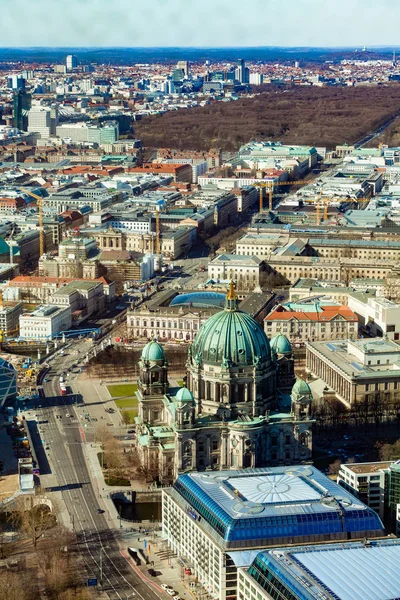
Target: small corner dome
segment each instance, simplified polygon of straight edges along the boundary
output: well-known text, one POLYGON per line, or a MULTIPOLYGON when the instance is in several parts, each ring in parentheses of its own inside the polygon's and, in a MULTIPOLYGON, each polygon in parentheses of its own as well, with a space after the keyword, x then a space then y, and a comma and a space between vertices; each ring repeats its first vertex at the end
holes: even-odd
POLYGON ((194 398, 191 392, 188 388, 184 387, 180 388, 175 397, 176 401, 179 402, 192 402, 194 398))
POLYGON ((161 361, 165 360, 165 353, 163 347, 156 341, 152 341, 147 343, 143 349, 141 355, 141 359, 147 361, 161 361))
POLYGON ((292 394, 296 394, 301 396, 308 395, 312 395, 312 393, 309 385, 302 379, 298 378, 295 383, 292 389, 292 394))
POLYGON ((271 349, 278 355, 292 354, 292 347, 290 342, 288 338, 283 334, 279 333, 272 338, 270 342, 271 349))

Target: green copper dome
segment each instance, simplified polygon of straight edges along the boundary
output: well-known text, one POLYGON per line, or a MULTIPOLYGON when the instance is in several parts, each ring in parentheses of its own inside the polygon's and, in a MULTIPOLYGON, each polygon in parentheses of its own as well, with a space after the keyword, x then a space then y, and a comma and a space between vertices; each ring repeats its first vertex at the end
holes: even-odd
POLYGON ((271 349, 277 354, 292 354, 292 349, 289 339, 284 335, 279 333, 272 338, 270 342, 271 349))
POLYGON ((230 304, 228 300, 226 309, 210 317, 201 327, 191 346, 191 355, 194 360, 200 363, 222 364, 227 367, 235 365, 244 366, 256 365, 260 362, 271 362, 271 354, 269 341, 261 326, 248 314, 238 310, 230 304))
POLYGON ((192 402, 193 400, 193 396, 189 389, 185 387, 181 387, 183 388, 180 388, 175 397, 176 401, 181 403, 188 402, 192 402))
POLYGON ((302 379, 298 378, 295 383, 292 389, 292 394, 296 394, 300 396, 308 395, 312 395, 311 389, 310 388, 308 384, 302 379))
POLYGON ((165 360, 165 354, 164 350, 161 345, 156 341, 151 341, 142 349, 141 359, 147 361, 161 361, 165 360))

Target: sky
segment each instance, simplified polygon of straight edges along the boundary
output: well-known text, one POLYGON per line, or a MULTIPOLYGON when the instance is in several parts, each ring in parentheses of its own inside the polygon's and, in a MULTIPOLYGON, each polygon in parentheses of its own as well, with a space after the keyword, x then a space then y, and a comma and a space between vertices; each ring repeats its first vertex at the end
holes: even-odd
POLYGON ((48 46, 59 47, 84 47, 97 46, 146 47, 293 46, 349 46, 400 45, 400 3, 395 0, 0 0, 0 47, 48 46))

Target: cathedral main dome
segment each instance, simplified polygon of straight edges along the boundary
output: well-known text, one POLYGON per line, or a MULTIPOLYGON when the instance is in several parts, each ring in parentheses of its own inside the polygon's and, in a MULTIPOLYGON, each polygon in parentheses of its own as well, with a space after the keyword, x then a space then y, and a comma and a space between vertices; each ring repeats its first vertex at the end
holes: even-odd
POLYGON ((271 351, 269 341, 260 324, 247 313, 238 310, 236 298, 231 290, 227 297, 227 301, 225 309, 209 318, 200 328, 191 347, 191 355, 193 359, 201 363, 222 364, 228 364, 234 366, 251 366, 260 363, 271 362, 271 351))

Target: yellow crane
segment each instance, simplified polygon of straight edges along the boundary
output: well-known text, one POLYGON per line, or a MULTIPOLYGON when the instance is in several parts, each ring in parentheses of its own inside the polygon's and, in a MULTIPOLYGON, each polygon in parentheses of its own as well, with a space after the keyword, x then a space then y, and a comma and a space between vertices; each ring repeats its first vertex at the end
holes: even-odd
MULTIPOLYGON (((345 199, 339 196, 335 197, 329 197, 321 198, 321 193, 316 200, 312 200, 311 202, 316 204, 316 221, 319 226, 321 220, 320 217, 320 211, 322 207, 319 201, 321 200, 324 209, 323 218, 324 220, 328 220, 328 211, 329 201, 337 199, 338 200, 348 201, 350 203, 354 202, 362 204, 368 203, 372 199, 365 197, 356 199, 350 198, 352 199, 345 199)), ((306 200, 307 203, 310 200, 306 200)))
POLYGON ((37 202, 39 217, 39 231, 40 239, 39 237, 40 245, 40 257, 45 253, 45 243, 43 223, 43 210, 42 197, 30 191, 25 188, 21 188, 21 191, 34 198, 37 202))
POLYGON ((260 213, 263 209, 263 189, 268 187, 269 205, 269 210, 273 210, 273 194, 275 186, 281 186, 302 185, 306 185, 314 182, 311 180, 300 180, 296 181, 271 181, 259 183, 253 183, 254 186, 260 188, 259 197, 259 207, 260 213))
POLYGON ((156 254, 160 255, 161 253, 161 249, 160 230, 160 211, 158 206, 156 209, 156 254))

